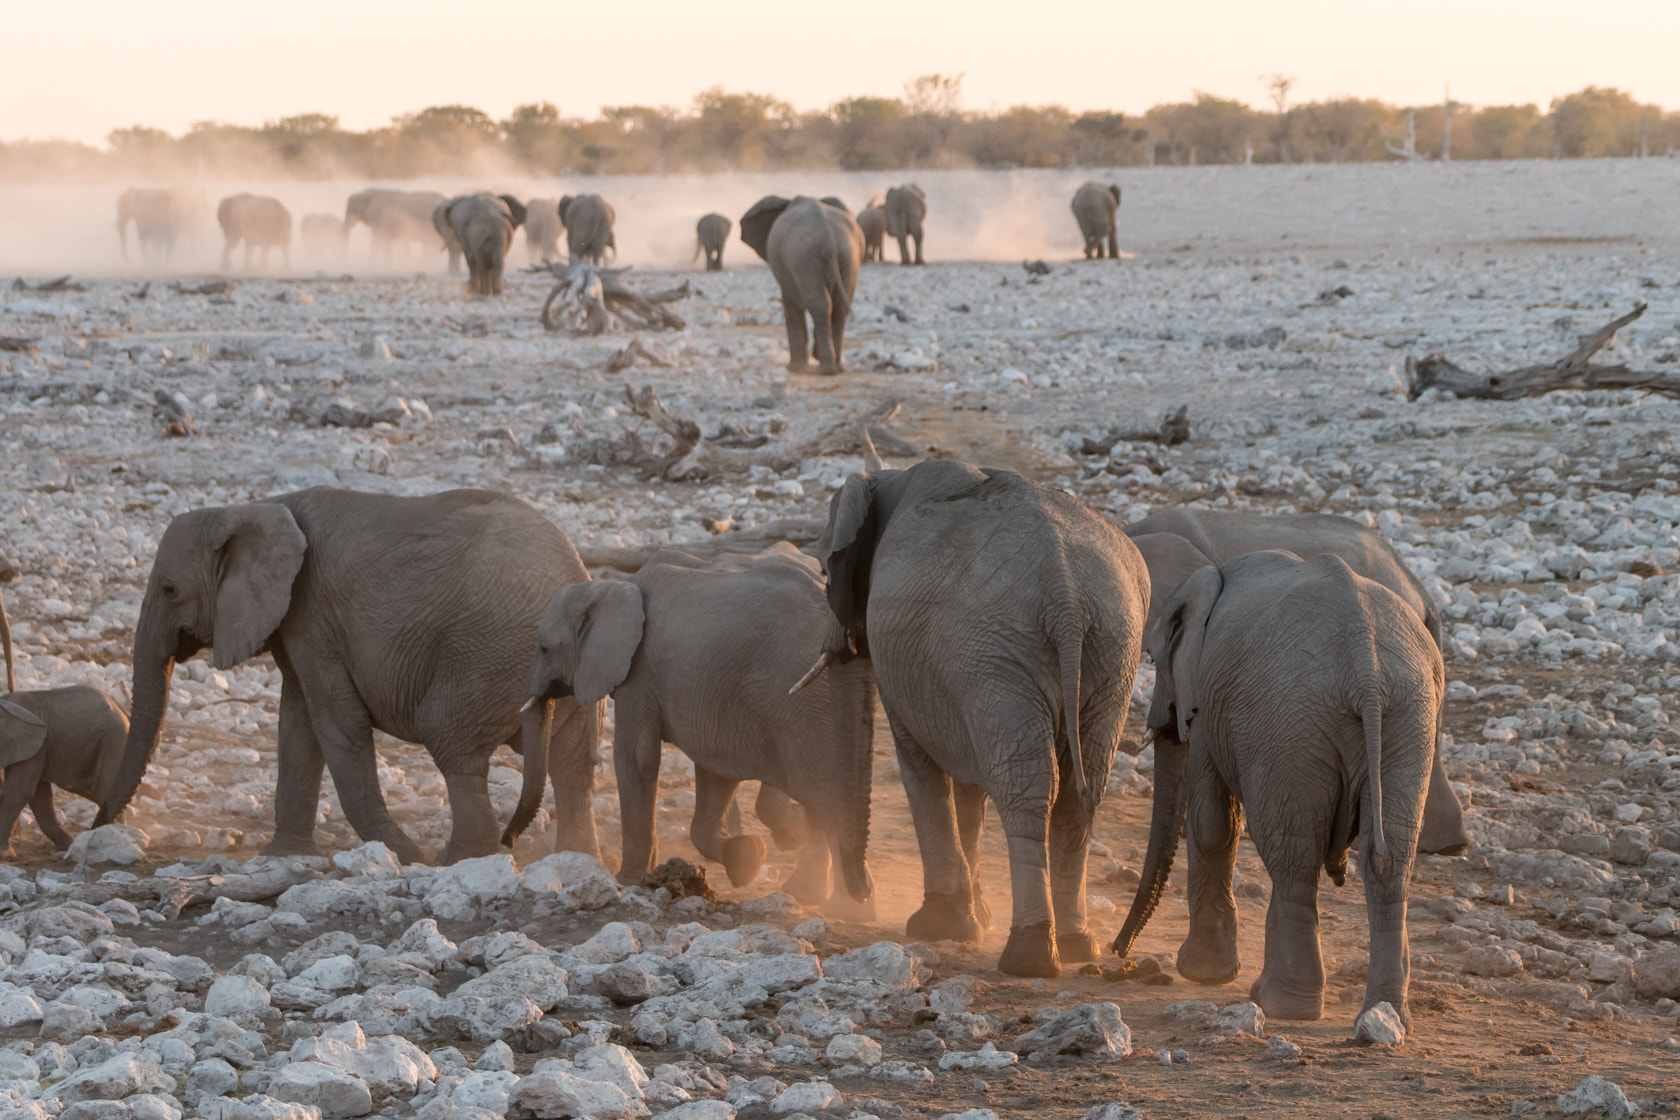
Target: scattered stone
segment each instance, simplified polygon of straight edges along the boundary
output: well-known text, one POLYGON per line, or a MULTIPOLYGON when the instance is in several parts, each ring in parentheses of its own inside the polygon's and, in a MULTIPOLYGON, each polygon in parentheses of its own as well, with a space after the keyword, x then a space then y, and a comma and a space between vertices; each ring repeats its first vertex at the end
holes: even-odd
POLYGON ((1387 1002, 1383 1001, 1364 1011, 1358 1018, 1355 1025, 1355 1036, 1358 1040, 1377 1045, 1398 1046, 1404 1042, 1406 1034, 1397 1011, 1387 1002))
POLYGON ((1284 1060, 1295 1060, 1301 1057, 1302 1052, 1300 1047, 1284 1035, 1273 1035, 1268 1038, 1267 1043, 1268 1054, 1275 1059, 1284 1060))
POLYGON ((1057 1014, 1035 1029, 1017 1037, 1014 1046, 1017 1053, 1027 1055, 1030 1062, 1047 1063, 1063 1055, 1086 1058, 1100 1062, 1116 1062, 1131 1052, 1130 1029, 1123 1023, 1118 1006, 1111 1002, 1078 1005, 1057 1014))
POLYGON ((1563 1115, 1572 1115, 1593 1112, 1601 1113, 1610 1120, 1622 1120, 1640 1115, 1638 1107, 1628 1100, 1618 1085, 1593 1075, 1583 1080, 1575 1090, 1558 1096, 1556 1100, 1557 1107, 1563 1115))

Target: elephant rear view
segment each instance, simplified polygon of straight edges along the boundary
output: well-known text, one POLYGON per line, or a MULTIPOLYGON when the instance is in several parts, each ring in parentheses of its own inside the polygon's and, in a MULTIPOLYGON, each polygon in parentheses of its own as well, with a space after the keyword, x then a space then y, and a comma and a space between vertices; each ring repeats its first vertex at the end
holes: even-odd
POLYGON ((451 274, 458 272, 461 253, 451 231, 438 229, 433 222, 433 214, 437 207, 449 200, 439 192, 413 192, 374 188, 355 193, 347 200, 343 230, 347 239, 357 224, 366 224, 370 230, 372 259, 376 262, 391 261, 395 245, 412 246, 423 256, 444 249, 448 254, 447 270, 451 274))
POLYGON ((482 193, 458 196, 434 210, 434 222, 441 231, 447 229, 461 249, 468 268, 468 291, 483 296, 502 295, 504 288, 503 277, 507 253, 512 244, 514 232, 526 219, 527 209, 513 196, 482 193))
POLYGON ((558 241, 563 228, 558 215, 558 200, 550 198, 542 199, 534 198, 527 201, 524 228, 528 258, 530 264, 545 263, 559 259, 558 241))
POLYGON ((777 196, 765 196, 740 219, 740 238, 768 263, 780 287, 789 347, 788 371, 803 372, 809 368, 809 357, 817 357, 819 374, 836 374, 843 370, 844 333, 856 287, 863 249, 863 236, 856 221, 838 202, 801 196, 790 200, 777 196), (807 333, 806 314, 811 318, 811 333, 807 333))
POLYGON ((1119 259, 1117 236, 1117 213, 1121 200, 1121 192, 1119 186, 1086 182, 1077 190, 1072 203, 1072 209, 1084 240, 1084 255, 1086 259, 1102 259, 1105 242, 1109 259, 1119 259))
POLYGON ((285 206, 274 198, 243 193, 223 199, 218 207, 217 218, 225 240, 222 262, 222 269, 229 269, 233 250, 243 243, 245 270, 252 268, 252 249, 261 249, 263 267, 267 267, 269 249, 279 249, 286 267, 290 267, 289 255, 292 233, 292 216, 285 206))
POLYGON ((722 214, 711 213, 702 217, 697 224, 697 250, 705 254, 705 269, 709 272, 719 272, 723 270, 722 258, 723 250, 732 228, 731 220, 722 214))
POLYGON ((567 233, 568 250, 571 261, 585 261, 597 265, 601 264, 608 250, 612 250, 616 257, 616 244, 613 229, 616 218, 615 210, 596 193, 577 196, 563 196, 557 204, 557 214, 567 233))
POLYGON ((862 259, 865 263, 880 262, 883 257, 883 246, 886 229, 886 217, 884 209, 878 205, 872 205, 860 211, 856 219, 864 239, 864 247, 862 259))
POLYGON ((886 232, 898 242, 902 266, 925 264, 922 250, 923 226, 927 211, 925 195, 921 188, 913 184, 890 188, 887 192, 883 208, 886 225, 886 232), (907 243, 913 239, 915 248, 913 260, 907 243))

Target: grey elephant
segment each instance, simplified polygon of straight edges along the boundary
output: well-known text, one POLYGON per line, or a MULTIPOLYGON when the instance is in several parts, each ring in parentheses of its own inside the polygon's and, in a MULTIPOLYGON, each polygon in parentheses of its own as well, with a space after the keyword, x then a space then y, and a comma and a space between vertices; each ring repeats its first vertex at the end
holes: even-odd
POLYGON ((697 254, 705 253, 705 270, 709 272, 723 272, 722 256, 724 247, 732 229, 732 222, 726 216, 711 212, 697 221, 697 254))
POLYGON ((1077 190, 1072 203, 1072 209, 1084 241, 1084 255, 1086 260, 1103 258, 1105 241, 1109 259, 1119 259, 1117 235, 1117 213, 1121 200, 1121 189, 1111 184, 1106 186, 1093 182, 1086 182, 1077 190))
MULTIPOLYGON (((1318 937, 1317 893, 1320 868, 1344 882, 1349 844, 1358 836, 1371 940, 1364 1009, 1387 1001, 1409 1027, 1406 899, 1445 687, 1440 653, 1413 609, 1385 586, 1359 576, 1336 555, 1304 559, 1284 551, 1261 551, 1197 571, 1169 594, 1147 639, 1159 672, 1147 722, 1156 737, 1184 744, 1190 761, 1182 777, 1191 925, 1176 961, 1179 973, 1198 983, 1226 984, 1240 972, 1232 875, 1243 820, 1273 883, 1266 923, 1265 962, 1250 994, 1269 1018, 1320 1019, 1325 976, 1318 937)), ((1114 947, 1128 953, 1165 888, 1179 821, 1156 818, 1150 833, 1152 876, 1142 885, 1114 947)))
POLYGON ((526 214, 524 223, 525 239, 529 264, 546 263, 559 259, 559 238, 564 228, 558 216, 558 200, 550 198, 532 198, 525 204, 526 214))
POLYGON ((924 264, 923 253, 923 224, 927 211, 925 193, 913 183, 891 188, 887 191, 883 206, 887 233, 897 241, 900 251, 900 262, 903 266, 924 264), (913 260, 907 244, 913 239, 915 248, 913 260))
POLYGON ((1085 887, 1087 848, 1135 681, 1148 598, 1148 576, 1138 552, 1122 533, 1081 501, 1009 472, 932 459, 903 470, 851 475, 833 500, 818 554, 827 554, 827 597, 834 620, 817 667, 853 656, 870 658, 894 741, 922 856, 924 902, 906 926, 913 938, 975 940, 989 917, 980 886, 976 847, 986 797, 996 805, 1008 843, 1013 899, 1011 931, 998 968, 1015 976, 1056 976, 1062 963, 1095 960, 1097 946, 1088 928, 1085 887))
POLYGON ((120 195, 117 204, 117 225, 123 261, 129 261, 127 230, 130 224, 134 225, 142 262, 149 266, 165 263, 172 253, 182 226, 175 201, 169 190, 130 187, 120 195))
POLYGON ((291 214, 279 200, 269 197, 242 193, 222 199, 217 210, 217 219, 224 236, 222 269, 229 268, 234 248, 244 244, 244 269, 251 269, 253 248, 261 251, 262 267, 267 267, 269 250, 279 250, 288 269, 293 224, 291 214))
MULTIPOLYGON (((159 542, 137 623, 133 655, 133 719, 118 780, 100 810, 99 824, 113 819, 132 799, 157 744, 175 662, 211 645, 217 668, 231 667, 267 650, 282 672, 275 835, 264 851, 276 854, 312 854, 323 764, 330 769, 348 822, 364 840, 383 840, 405 863, 420 859, 419 848, 390 817, 378 781, 373 730, 426 746, 445 778, 453 828, 441 862, 495 853, 500 830, 486 784, 490 753, 501 743, 523 750, 528 767, 544 742, 536 714, 521 711, 523 677, 535 650, 537 621, 556 590, 589 578, 566 534, 540 513, 512 496, 471 489, 411 498, 317 487, 246 505, 198 509, 174 517, 159 542)), ((560 846, 597 854, 591 792, 600 709, 563 702, 544 762, 555 788, 560 846)))
MULTIPOLYGON (((1402 599, 1416 613, 1439 649, 1443 643, 1442 620, 1438 605, 1383 535, 1344 517, 1316 514, 1272 515, 1235 511, 1171 509, 1147 516, 1125 528, 1149 565, 1151 581, 1151 624, 1170 590, 1202 566, 1222 564, 1248 552, 1281 548, 1308 559, 1324 554, 1337 555, 1359 575, 1383 585, 1402 599)), ((1439 750, 1434 755, 1419 848, 1424 853, 1457 855, 1468 849, 1471 839, 1464 826, 1462 808, 1447 776, 1439 750)), ((1164 757, 1158 751, 1156 767, 1182 765, 1182 757, 1164 757)))
MULTIPOLYGON (((820 570, 814 561, 785 544, 754 556, 722 558, 712 565, 671 549, 658 553, 630 579, 573 584, 556 593, 538 630, 538 650, 526 689, 535 698, 568 696, 587 706, 611 694, 615 703, 614 757, 623 821, 622 881, 636 883, 658 862, 654 819, 662 742, 669 741, 694 761, 696 802, 690 836, 703 857, 723 863, 733 884, 751 883, 764 863, 766 844, 757 837, 726 834, 725 822, 740 782, 757 779, 799 802, 816 828, 786 889, 804 903, 829 897, 831 852, 851 899, 866 903, 874 894, 865 854, 868 839, 874 703, 868 664, 860 660, 830 670, 808 690, 788 692, 819 652, 828 617, 820 570)), ((517 824, 542 798, 541 778, 529 767, 517 824)), ((760 798, 761 809, 775 808, 774 799, 760 798)))
POLYGON ((864 240, 864 246, 862 259, 864 263, 882 262, 884 240, 886 229, 886 216, 883 207, 875 203, 859 211, 856 219, 864 240))
POLYGON ((459 196, 441 205, 434 213, 434 223, 440 231, 448 229, 461 249, 468 268, 468 291, 483 296, 501 295, 504 290, 504 271, 507 253, 512 244, 515 230, 527 219, 526 207, 512 196, 481 193, 459 196))
POLYGON ((84 686, 14 692, 0 697, 0 768, 5 772, 0 794, 0 857, 9 856, 13 830, 24 807, 31 809, 42 832, 62 852, 72 841, 57 819, 53 799, 53 787, 64 789, 98 804, 106 797, 116 775, 129 729, 129 720, 119 704, 101 691, 84 686))
POLYGON ((613 207, 597 194, 586 194, 578 196, 564 195, 557 204, 557 214, 567 233, 568 250, 571 261, 586 261, 599 266, 609 249, 616 255, 616 243, 613 230, 616 215, 613 207))
POLYGON ((432 223, 432 215, 437 206, 448 200, 439 192, 415 192, 373 188, 353 194, 347 201, 343 228, 347 240, 357 225, 365 224, 370 230, 372 258, 376 261, 391 261, 395 246, 414 247, 422 256, 444 250, 448 253, 447 270, 452 275, 460 270, 461 251, 451 232, 437 230, 432 223))
POLYGON ((790 200, 777 196, 765 196, 740 219, 740 238, 768 263, 780 288, 789 347, 789 372, 807 371, 810 357, 818 359, 818 374, 836 374, 843 370, 844 333, 856 287, 864 240, 856 222, 838 201, 800 196, 790 200), (806 325, 806 314, 812 319, 809 334, 806 325))
POLYGON ((347 242, 342 222, 335 215, 315 213, 306 215, 299 222, 300 238, 305 254, 315 260, 325 262, 342 261, 347 242))

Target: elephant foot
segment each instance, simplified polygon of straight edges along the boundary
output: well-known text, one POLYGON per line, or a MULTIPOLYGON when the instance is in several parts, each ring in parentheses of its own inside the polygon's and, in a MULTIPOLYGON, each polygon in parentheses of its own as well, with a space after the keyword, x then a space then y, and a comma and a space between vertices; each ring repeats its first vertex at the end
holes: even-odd
POLYGON ((1057 954, 1062 961, 1069 963, 1084 963, 1097 960, 1100 952, 1097 941, 1087 929, 1070 933, 1059 934, 1056 940, 1057 954))
POLYGON ((1240 961, 1233 937, 1229 943, 1208 944, 1207 940, 1187 938, 1180 948, 1176 964, 1177 971, 1186 979, 1199 984, 1212 985, 1227 984, 1240 974, 1240 961))
POLYGON ((985 898, 983 888, 976 882, 971 885, 972 896, 972 904, 975 915, 981 929, 988 930, 993 927, 993 917, 985 898))
POLYGON ((1460 821, 1454 825, 1431 829, 1426 826, 1419 836, 1417 851, 1421 854, 1431 854, 1449 856, 1461 855, 1470 847, 1472 839, 1460 821))
POLYGON ((1038 978, 1056 978, 1061 972, 1056 944, 1052 938, 1052 924, 1048 920, 1023 927, 1013 927, 998 964, 999 971, 1009 975, 1038 978))
POLYGON ((301 836, 293 834, 277 833, 259 852, 263 855, 281 857, 304 856, 320 856, 320 850, 312 836, 301 836))
POLYGON ((843 372, 843 365, 836 363, 832 365, 826 364, 819 365, 816 370, 817 375, 832 376, 837 375, 843 372))
MULTIPOLYGON (((499 845, 487 847, 481 842, 464 842, 453 837, 438 854, 434 862, 438 866, 445 866, 468 859, 473 859, 496 854, 500 851, 499 845)), ((420 858, 418 846, 411 841, 406 846, 414 852, 412 860, 399 845, 388 840, 387 844, 404 864, 418 862, 420 858)))
POLYGON ((927 941, 950 940, 965 942, 979 942, 982 928, 976 918, 970 896, 963 893, 924 892, 924 904, 906 922, 906 935, 913 939, 927 941))
POLYGON ((877 919, 877 905, 874 897, 861 901, 855 900, 843 890, 837 890, 819 906, 819 911, 824 917, 840 921, 874 923, 877 919))
POLYGON ((1323 1016, 1323 1000, 1322 987, 1310 994, 1290 989, 1278 978, 1262 970, 1260 975, 1250 987, 1250 1000, 1259 1005, 1268 1018, 1302 1020, 1320 1020, 1323 1016))
POLYGON ((819 905, 830 896, 831 887, 826 870, 822 873, 812 873, 801 868, 797 868, 784 883, 781 889, 791 895, 803 905, 810 906, 819 905))
POLYGON ((809 363, 801 361, 797 362, 790 361, 785 368, 787 372, 796 373, 804 373, 809 372, 809 363))
POLYGON ((765 862, 767 847, 762 838, 755 836, 736 836, 727 838, 723 845, 722 859, 731 884, 737 887, 747 885, 756 879, 765 862))

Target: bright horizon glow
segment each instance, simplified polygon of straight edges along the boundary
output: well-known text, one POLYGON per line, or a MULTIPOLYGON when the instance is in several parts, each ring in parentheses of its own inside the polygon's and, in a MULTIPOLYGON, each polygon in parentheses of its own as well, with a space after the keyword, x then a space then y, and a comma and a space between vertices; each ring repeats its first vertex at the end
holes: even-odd
POLYGON ((1591 18, 1566 0, 1217 0, 1173 6, 1092 2, 1039 4, 1037 20, 1020 19, 1021 8, 857 0, 844 6, 644 0, 634 6, 506 0, 494 7, 448 0, 295 0, 285 7, 224 0, 154 0, 144 6, 110 0, 67 0, 60 4, 14 4, 4 17, 8 59, 0 72, 0 141, 67 139, 102 145, 112 129, 142 124, 178 135, 199 120, 251 126, 312 111, 334 115, 353 132, 383 126, 394 116, 438 105, 466 103, 504 120, 516 104, 547 100, 569 117, 594 117, 603 105, 687 106, 706 87, 772 94, 808 111, 854 96, 898 96, 907 80, 924 73, 965 73, 963 108, 990 111, 1021 103, 1140 113, 1154 104, 1188 99, 1197 89, 1260 107, 1269 104, 1260 76, 1278 72, 1295 75, 1294 103, 1345 95, 1411 105, 1439 104, 1446 95, 1470 105, 1547 102, 1588 85, 1616 86, 1640 100, 1680 110, 1680 72, 1672 48, 1680 39, 1680 2, 1632 0, 1608 19, 1591 18))

